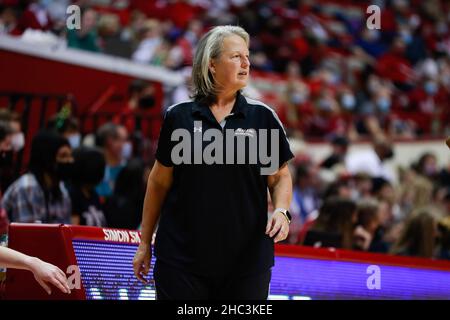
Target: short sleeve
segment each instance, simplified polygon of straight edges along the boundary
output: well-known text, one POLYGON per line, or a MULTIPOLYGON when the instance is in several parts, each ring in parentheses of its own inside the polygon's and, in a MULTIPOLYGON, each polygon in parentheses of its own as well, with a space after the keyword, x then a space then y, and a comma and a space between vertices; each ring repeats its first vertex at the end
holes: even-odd
POLYGON ((272 110, 272 114, 270 120, 270 125, 271 129, 275 129, 278 130, 279 162, 279 169, 285 163, 294 157, 294 156, 291 150, 289 141, 286 134, 285 130, 277 114, 272 110))
POLYGON ((173 163, 171 158, 171 154, 173 143, 171 140, 171 136, 173 129, 173 123, 172 116, 169 109, 165 113, 158 140, 158 143, 155 157, 160 163, 167 167, 172 167, 173 163))

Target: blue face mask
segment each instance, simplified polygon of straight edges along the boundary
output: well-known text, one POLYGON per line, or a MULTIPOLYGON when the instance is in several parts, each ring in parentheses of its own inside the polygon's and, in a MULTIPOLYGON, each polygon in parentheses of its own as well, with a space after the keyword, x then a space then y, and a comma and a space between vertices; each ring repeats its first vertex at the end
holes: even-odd
POLYGON ((408 32, 406 32, 401 34, 401 37, 406 44, 410 44, 411 43, 413 39, 412 35, 408 32))
POLYGON ((349 110, 353 110, 356 104, 356 100, 354 96, 350 94, 344 94, 341 99, 341 104, 344 109, 349 110))
POLYGON ((67 138, 72 149, 75 149, 79 147, 81 143, 81 135, 79 134, 74 134, 72 135, 71 135, 67 138))
POLYGON ((298 93, 293 93, 291 96, 291 102, 294 104, 303 104, 306 100, 306 96, 304 94, 298 93))
POLYGON ((390 99, 384 97, 377 99, 377 105, 380 112, 384 113, 388 113, 390 109, 391 105, 391 103, 390 99))
POLYGON ((424 84, 424 88, 425 92, 429 95, 433 95, 437 93, 438 89, 438 87, 436 83, 432 81, 429 81, 424 84))

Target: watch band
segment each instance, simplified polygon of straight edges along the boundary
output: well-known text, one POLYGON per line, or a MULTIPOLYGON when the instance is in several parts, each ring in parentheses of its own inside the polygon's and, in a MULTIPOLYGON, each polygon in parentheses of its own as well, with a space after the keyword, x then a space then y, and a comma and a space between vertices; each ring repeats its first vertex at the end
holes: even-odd
POLYGON ((277 208, 272 212, 277 213, 275 212, 280 212, 284 215, 290 225, 291 221, 291 217, 287 209, 281 208, 277 208))

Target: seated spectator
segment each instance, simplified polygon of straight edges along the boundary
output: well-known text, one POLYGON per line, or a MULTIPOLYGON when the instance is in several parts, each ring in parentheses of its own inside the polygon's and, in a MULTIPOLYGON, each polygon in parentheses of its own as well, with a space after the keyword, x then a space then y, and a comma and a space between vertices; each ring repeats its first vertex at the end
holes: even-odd
POLYGON ((310 219, 313 212, 318 209, 320 200, 317 188, 317 184, 318 177, 316 168, 309 164, 304 163, 297 166, 295 177, 295 182, 293 190, 293 197, 290 210, 292 217, 292 221, 290 225, 290 232, 289 241, 295 243, 300 227, 310 219))
POLYGON ((8 123, 12 131, 11 143, 13 151, 16 152, 22 150, 25 144, 25 138, 24 134, 22 130, 21 116, 17 113, 9 110, 5 108, 6 109, 0 109, 0 120, 8 123))
POLYGON ((411 169, 407 169, 400 177, 400 184, 398 188, 399 196, 399 204, 404 215, 407 216, 415 208, 422 207, 430 204, 432 200, 433 192, 433 183, 428 179, 411 169))
POLYGON ((132 60, 136 62, 144 63, 149 64, 152 60, 159 46, 161 45, 162 41, 160 26, 158 21, 153 19, 148 19, 140 31, 140 38, 141 40, 138 47, 132 56, 132 60))
POLYGON ((439 173, 437 160, 436 155, 430 152, 426 152, 422 154, 417 162, 413 167, 416 172, 422 176, 426 178, 432 182, 436 180, 439 173))
POLYGON ((98 44, 96 29, 97 21, 97 14, 95 10, 87 8, 82 10, 81 24, 81 28, 79 30, 73 29, 67 31, 67 44, 69 48, 79 49, 94 52, 100 51, 98 44))
POLYGON ((79 147, 81 143, 81 135, 78 121, 75 117, 71 116, 65 116, 60 113, 50 119, 47 124, 48 129, 54 130, 68 140, 72 149, 75 149, 79 147))
POLYGON ((128 86, 128 100, 119 113, 113 118, 113 122, 123 124, 130 134, 139 133, 148 134, 150 139, 157 139, 159 132, 161 111, 157 103, 155 84, 138 79, 134 79, 128 86), (143 128, 141 119, 146 116, 152 117, 152 123, 150 128, 143 128))
POLYGON ((72 173, 73 158, 69 142, 64 138, 53 132, 45 131, 40 131, 33 139, 31 149, 29 168, 29 172, 23 175, 10 186, 5 193, 3 199, 2 204, 12 222, 22 222, 33 223, 37 222, 48 223, 70 223, 71 211, 71 203, 69 195, 62 181, 69 178, 72 173))
POLYGON ((354 186, 351 185, 351 180, 345 177, 341 178, 339 178, 336 180, 328 184, 325 188, 322 194, 322 200, 324 201, 328 198, 335 196, 343 197, 344 198, 351 199, 355 198, 354 201, 358 197, 354 197, 353 195, 355 191, 354 186))
POLYGON ((376 70, 379 75, 392 81, 397 88, 404 91, 409 91, 413 86, 413 82, 415 78, 414 70, 405 55, 406 46, 405 42, 400 36, 394 39, 389 51, 381 55, 377 63, 376 70))
POLYGON ((355 248, 365 251, 370 251, 372 243, 375 238, 377 231, 380 226, 379 205, 376 200, 364 200, 359 202, 357 206, 357 212, 358 218, 357 227, 355 230, 355 248))
POLYGON ((327 169, 332 169, 335 165, 344 164, 345 157, 347 153, 348 149, 349 143, 348 139, 344 136, 336 136, 331 139, 332 152, 327 158, 323 160, 320 166, 327 169))
POLYGON ((114 188, 118 175, 125 165, 127 158, 131 153, 127 143, 128 135, 127 131, 123 126, 112 123, 106 123, 97 130, 96 137, 96 145, 101 148, 105 158, 106 163, 105 174, 102 181, 97 185, 96 190, 99 196, 104 198, 103 200, 111 196, 113 193, 114 188))
POLYGON ((138 159, 134 159, 129 161, 129 162, 118 175, 114 190, 113 196, 109 198, 105 206, 106 217, 108 226, 114 228, 137 229, 140 225, 142 214, 144 195, 145 197, 145 167, 142 161, 138 159))
POLYGON ((98 34, 100 41, 99 45, 101 48, 103 53, 111 55, 118 56, 130 59, 132 52, 132 47, 131 40, 122 38, 120 21, 119 17, 115 14, 108 14, 104 13, 106 14, 101 15, 98 22, 98 34))
POLYGON ((0 189, 3 193, 10 185, 14 181, 19 177, 20 173, 21 165, 19 156, 19 152, 24 148, 25 144, 25 136, 22 130, 21 118, 19 114, 11 111, 5 108, 6 109, 0 109, 0 121, 7 122, 11 130, 11 144, 12 150, 11 159, 12 163, 8 166, 4 166, 4 167, 0 169, 0 189))
POLYGON ((28 29, 33 29, 45 31, 51 30, 53 24, 47 11, 46 7, 40 3, 36 0, 30 0, 32 1, 27 1, 27 5, 25 11, 21 15, 16 26, 11 32, 11 34, 16 35, 20 35, 28 29))
POLYGON ((102 180, 104 176, 105 166, 105 160, 102 152, 95 148, 82 147, 74 151, 74 172, 72 182, 69 187, 69 192, 72 203, 72 224, 103 227, 107 225, 100 200, 95 188, 102 180))
POLYGON ((12 6, 0 6, 0 35, 6 34, 10 34, 17 26, 18 20, 18 10, 12 6))
POLYGON ((354 152, 348 154, 345 161, 347 170, 352 174, 365 173, 372 177, 382 177, 390 181, 396 180, 393 173, 385 164, 386 161, 393 158, 394 154, 392 144, 387 139, 381 138, 375 138, 373 144, 372 149, 362 151, 354 152))
POLYGON ((415 256, 415 257, 432 258, 437 256, 437 251, 436 241, 438 236, 438 223, 440 216, 432 208, 426 207, 417 209, 413 212, 406 222, 401 233, 400 237, 393 247, 391 253, 398 255, 415 256))
POLYGON ((304 240, 303 245, 318 247, 330 247, 348 249, 352 249, 354 245, 353 239, 354 235, 354 226, 357 221, 357 207, 354 201, 345 198, 337 197, 330 197, 324 202, 319 211, 319 215, 314 223, 307 232, 304 240))

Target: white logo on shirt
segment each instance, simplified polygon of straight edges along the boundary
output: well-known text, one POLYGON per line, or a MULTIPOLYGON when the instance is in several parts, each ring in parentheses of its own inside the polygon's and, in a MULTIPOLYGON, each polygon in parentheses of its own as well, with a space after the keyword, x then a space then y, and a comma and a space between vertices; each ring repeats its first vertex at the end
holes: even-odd
POLYGON ((256 130, 252 128, 246 130, 241 128, 239 128, 235 130, 235 135, 241 135, 248 136, 253 138, 256 133, 256 130))

